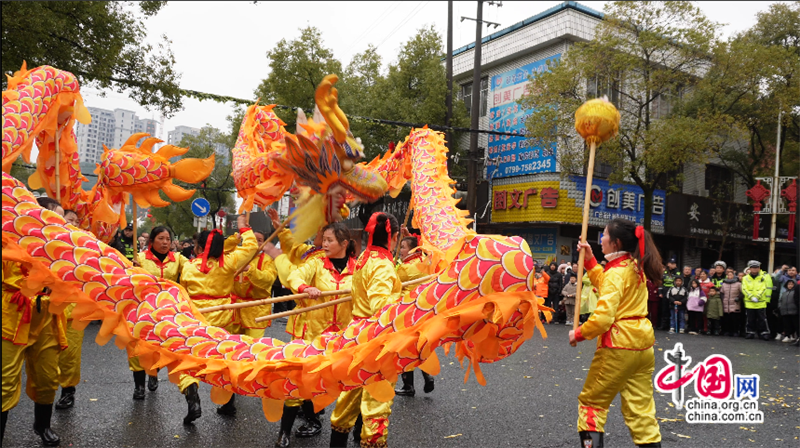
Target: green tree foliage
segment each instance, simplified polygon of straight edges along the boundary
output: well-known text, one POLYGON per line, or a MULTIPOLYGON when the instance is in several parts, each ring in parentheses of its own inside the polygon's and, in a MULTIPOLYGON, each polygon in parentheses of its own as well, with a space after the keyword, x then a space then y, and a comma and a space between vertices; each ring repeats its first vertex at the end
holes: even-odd
MULTIPOLYGON (((289 41, 284 38, 272 49, 267 52, 267 57, 270 61, 270 73, 257 88, 255 93, 261 100, 262 104, 274 103, 310 109, 314 107, 314 93, 317 86, 324 76, 332 73, 341 74, 342 70, 341 62, 334 58, 332 50, 325 47, 320 30, 310 26, 300 30, 301 34, 299 38, 289 41)), ((288 124, 293 127, 297 116, 292 112, 276 109, 276 113, 288 124)))
MULTIPOLYGON (((50 65, 76 74, 82 86, 93 86, 103 89, 113 89, 120 92, 124 91, 140 104, 148 109, 155 108, 170 116, 183 107, 178 85, 179 75, 173 69, 175 60, 165 35, 157 46, 144 43, 146 29, 143 19, 155 15, 165 5, 166 1, 120 2, 79 1, 33 2, 2 1, 2 69, 7 75, 17 71, 25 60, 29 68, 44 65, 50 65), (137 7, 142 14, 136 13, 137 7)), ((3 76, 3 86, 5 90, 6 80, 3 76)))
POLYGON ((749 186, 755 185, 755 177, 772 175, 774 171, 778 118, 782 111, 781 161, 780 168, 782 175, 795 175, 798 170, 798 155, 800 147, 800 121, 798 117, 800 102, 800 86, 798 80, 800 65, 800 3, 776 4, 769 5, 768 11, 758 13, 758 21, 754 27, 719 44, 712 53, 712 66, 704 78, 699 82, 693 99, 686 104, 685 113, 698 120, 719 124, 718 133, 727 135, 726 144, 714 148, 714 154, 722 164, 730 169, 749 186))
MULTIPOLYGON (((225 164, 217 152, 215 168, 206 180, 198 184, 188 185, 181 182, 175 182, 182 187, 196 189, 195 194, 188 200, 176 203, 162 196, 171 205, 161 208, 151 208, 150 210, 156 225, 163 225, 172 229, 175 234, 182 238, 193 235, 197 230, 193 226, 193 215, 191 209, 191 203, 195 198, 202 197, 206 198, 212 207, 208 216, 215 216, 218 211, 223 210, 229 213, 235 212, 234 183, 231 173, 230 156, 225 164)), ((218 144, 224 145, 229 151, 233 145, 229 134, 208 125, 202 128, 198 136, 185 135, 179 145, 191 149, 181 158, 206 158, 215 153, 218 144)))
POLYGON ((707 122, 688 119, 673 112, 709 67, 708 57, 713 45, 718 25, 708 20, 697 7, 689 2, 614 2, 606 6, 606 19, 598 25, 594 41, 574 44, 558 63, 531 81, 530 94, 521 101, 524 105, 535 109, 526 125, 535 144, 543 146, 558 143, 558 158, 563 174, 585 174, 588 153, 582 140, 574 131, 574 113, 581 104, 592 97, 607 95, 617 106, 622 117, 618 137, 601 145, 597 152, 597 162, 608 164, 613 168, 609 179, 612 183, 633 182, 643 189, 645 196, 644 226, 649 229, 651 221, 653 190, 672 184, 679 178, 675 171, 685 163, 706 161, 709 145, 719 145, 718 136, 711 132, 707 122))

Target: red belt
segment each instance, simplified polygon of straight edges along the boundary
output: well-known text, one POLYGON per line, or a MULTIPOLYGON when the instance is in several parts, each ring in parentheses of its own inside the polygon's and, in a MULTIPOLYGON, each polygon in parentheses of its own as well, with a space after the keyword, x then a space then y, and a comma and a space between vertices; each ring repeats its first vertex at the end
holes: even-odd
POLYGON ((12 295, 12 296, 9 302, 17 305, 17 311, 21 311, 22 315, 20 323, 25 324, 31 322, 31 299, 22 294, 19 290, 12 295))
POLYGON ((203 294, 196 294, 198 295, 193 295, 189 297, 193 300, 211 300, 226 299, 232 297, 228 295, 224 296, 214 296, 203 294))

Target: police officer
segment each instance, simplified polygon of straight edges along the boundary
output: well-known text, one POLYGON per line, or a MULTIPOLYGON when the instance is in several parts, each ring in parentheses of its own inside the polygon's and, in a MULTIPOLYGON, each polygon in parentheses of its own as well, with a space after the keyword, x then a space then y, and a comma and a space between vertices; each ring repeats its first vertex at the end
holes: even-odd
POLYGON ((662 276, 662 284, 659 290, 660 305, 659 306, 659 321, 658 330, 668 330, 670 325, 670 307, 666 295, 667 291, 674 286, 674 279, 681 276, 681 272, 677 269, 677 260, 672 256, 667 262, 667 266, 662 276))
POLYGON ((710 278, 711 282, 719 289, 726 278, 726 274, 727 264, 723 261, 720 260, 715 262, 712 267, 713 269, 710 278))
POLYGON ((746 312, 746 339, 754 339, 758 333, 765 341, 770 340, 770 332, 767 320, 766 306, 770 302, 773 284, 771 276, 767 273, 760 270, 761 263, 756 260, 750 260, 747 264, 747 272, 742 281, 742 289, 744 296, 744 301, 746 312))

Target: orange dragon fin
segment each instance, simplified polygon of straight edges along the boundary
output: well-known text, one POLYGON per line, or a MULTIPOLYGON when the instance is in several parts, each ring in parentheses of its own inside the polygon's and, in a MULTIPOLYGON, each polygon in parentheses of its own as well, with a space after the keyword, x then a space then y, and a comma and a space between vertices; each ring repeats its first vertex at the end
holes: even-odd
POLYGON ((136 143, 144 137, 149 137, 149 133, 135 133, 130 136, 122 146, 124 147, 129 145, 135 147, 136 143))
POLYGON ((173 145, 165 145, 159 149, 156 153, 156 155, 169 159, 176 156, 180 156, 188 152, 189 148, 178 147, 173 145))
POLYGON ((152 155, 152 147, 157 143, 163 142, 161 139, 150 137, 146 139, 142 143, 138 149, 141 152, 146 155, 152 155))
POLYGON ((170 202, 165 201, 161 198, 157 189, 153 189, 145 192, 144 191, 144 195, 151 206, 158 207, 164 207, 170 205, 170 202))
POLYGON ((192 158, 180 160, 171 166, 170 171, 171 176, 182 181, 189 183, 196 183, 201 181, 209 176, 214 167, 215 159, 215 154, 212 154, 209 158, 203 159, 198 159, 192 158))
MULTIPOLYGON (((164 184, 161 189, 172 201, 179 202, 184 201, 190 199, 195 192, 195 189, 187 190, 175 185, 171 182, 164 184)), ((161 204, 156 206, 162 206, 161 204)), ((169 205, 165 203, 164 205, 169 205)))

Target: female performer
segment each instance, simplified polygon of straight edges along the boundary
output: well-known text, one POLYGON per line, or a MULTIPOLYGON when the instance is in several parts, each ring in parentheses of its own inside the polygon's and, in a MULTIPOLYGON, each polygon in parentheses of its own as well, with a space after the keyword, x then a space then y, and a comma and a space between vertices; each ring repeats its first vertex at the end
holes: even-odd
MULTIPOLYGON (((340 296, 320 297, 321 292, 350 289, 356 262, 354 241, 350 239, 350 232, 343 223, 332 223, 322 228, 322 247, 326 256, 309 260, 290 274, 287 280, 287 286, 294 292, 308 294, 308 298, 298 300, 298 308, 304 308, 338 299, 340 296)), ((336 332, 347 327, 352 319, 352 301, 311 311, 304 312, 303 326, 298 333, 306 342, 310 342, 324 332, 336 332)), ((301 407, 307 423, 296 431, 296 437, 310 437, 318 435, 321 431, 322 425, 314 409, 312 400, 286 400, 284 407, 279 436, 275 445, 279 447, 288 447, 290 442, 289 437, 295 420, 301 407)), ((279 255, 277 263, 283 262, 287 255, 279 255)))
MULTIPOLYGON (((67 320, 66 334, 68 347, 59 354, 59 383, 62 389, 61 396, 55 404, 55 408, 61 410, 70 408, 74 406, 76 387, 80 382, 82 345, 84 333, 84 330, 77 330, 72 327, 72 312, 77 305, 73 303, 66 307, 64 313, 67 320)), ((69 224, 79 228, 79 221, 77 213, 72 210, 66 210, 64 215, 65 221, 69 224)))
MULTIPOLYGON (((403 283, 421 278, 426 275, 426 265, 428 264, 425 253, 420 250, 416 250, 420 244, 417 236, 412 236, 404 226, 402 235, 406 236, 400 241, 400 262, 397 266, 397 271, 399 279, 403 283)), ((415 396, 414 379, 414 370, 402 373, 403 387, 395 390, 395 395, 406 396, 415 396)), ((434 389, 434 380, 433 376, 421 370, 425 382, 424 389, 424 393, 431 393, 434 389)), ((405 286, 402 290, 402 296, 404 299, 409 297, 412 291, 417 286, 405 286)))
MULTIPOLYGON (((312 246, 304 243, 296 243, 292 232, 285 228, 278 233, 278 237, 280 242, 281 251, 285 256, 278 260, 277 256, 274 257, 279 279, 282 285, 288 285, 288 278, 293 269, 298 268, 312 259, 321 258, 325 257, 325 252, 322 248, 322 231, 318 232, 312 246)), ((305 314, 297 314, 289 317, 286 327, 286 332, 295 339, 303 339, 302 330, 304 326, 305 314)), ((274 209, 269 208, 266 213, 270 216, 273 228, 277 229, 281 225, 278 216, 278 212, 274 209)))
POLYGON ((661 434, 655 414, 652 377, 655 363, 653 347, 654 335, 652 325, 647 318, 648 304, 647 278, 659 284, 663 268, 658 251, 649 232, 629 221, 619 218, 609 221, 601 240, 602 251, 608 261, 604 271, 598 264, 588 243, 580 242, 577 249, 586 251, 585 267, 594 286, 599 289, 599 297, 595 311, 584 324, 569 333, 570 344, 574 346, 584 340, 598 338, 597 348, 579 399, 578 429, 582 448, 602 448, 604 428, 609 406, 617 393, 621 395, 622 413, 634 441, 639 447, 660 447, 661 434))
MULTIPOLYGON (((225 242, 220 230, 204 231, 198 236, 198 245, 201 255, 184 264, 180 281, 196 307, 201 308, 230 304, 235 272, 250 262, 258 248, 255 236, 246 223, 244 214, 237 217, 237 224, 243 241, 241 246, 228 253, 223 253, 225 242)), ((201 416, 200 398, 197 392, 199 381, 185 374, 180 380, 180 391, 185 394, 189 409, 188 415, 183 419, 185 424, 190 423, 201 416)), ((205 318, 210 325, 223 328, 230 332, 233 328, 233 314, 230 309, 206 313, 205 318)))
MULTIPOLYGON (((266 299, 271 297, 272 286, 277 276, 277 272, 272 257, 263 252, 247 266, 244 271, 235 278, 231 299, 231 303, 238 303, 266 299)), ((267 304, 232 310, 234 314, 233 325, 230 333, 246 335, 256 339, 264 336, 264 330, 271 325, 271 321, 266 321, 262 323, 256 322, 255 317, 271 314, 271 305, 267 304)), ((217 413, 221 415, 232 416, 236 415, 235 400, 236 394, 233 394, 226 404, 217 408, 217 413)), ((253 231, 259 247, 263 244, 266 238, 265 233, 258 231, 253 231)), ((275 247, 268 243, 268 247, 275 247)))
MULTIPOLYGON (((49 289, 47 288, 33 298, 26 297, 20 292, 20 287, 27 274, 19 263, 8 261, 2 261, 2 427, 0 431, 0 440, 2 440, 9 411, 19 403, 21 392, 21 376, 23 363, 25 364, 27 381, 26 392, 34 404, 34 432, 39 435, 44 446, 58 446, 61 438, 50 428, 54 400, 59 386, 59 353, 67 348, 66 319, 63 313, 55 315, 49 311, 49 289)), ((56 200, 46 197, 36 199, 41 207, 64 216, 64 210, 56 200)))
MULTIPOLYGON (((165 226, 157 226, 150 232, 145 250, 137 255, 137 264, 150 274, 156 277, 177 283, 185 265, 188 261, 183 255, 170 251, 172 240, 170 231, 165 226)), ((145 396, 145 376, 148 376, 147 386, 150 391, 155 391, 158 387, 158 371, 153 371, 146 375, 145 370, 140 364, 138 356, 129 358, 129 368, 133 373, 135 387, 133 395, 133 400, 143 400, 145 396)))
MULTIPOLYGON (((353 320, 368 319, 385 306, 401 299, 402 285, 393 264, 393 255, 388 248, 394 247, 399 231, 399 224, 394 216, 379 212, 372 215, 365 229, 369 235, 368 246, 358 259, 352 282, 353 320)), ((392 401, 380 402, 373 398, 366 389, 361 388, 343 392, 338 398, 335 409, 331 417, 332 429, 330 447, 346 447, 349 432, 356 423, 359 413, 363 416, 363 427, 361 431, 361 446, 380 447, 387 445, 388 427, 392 401)))

